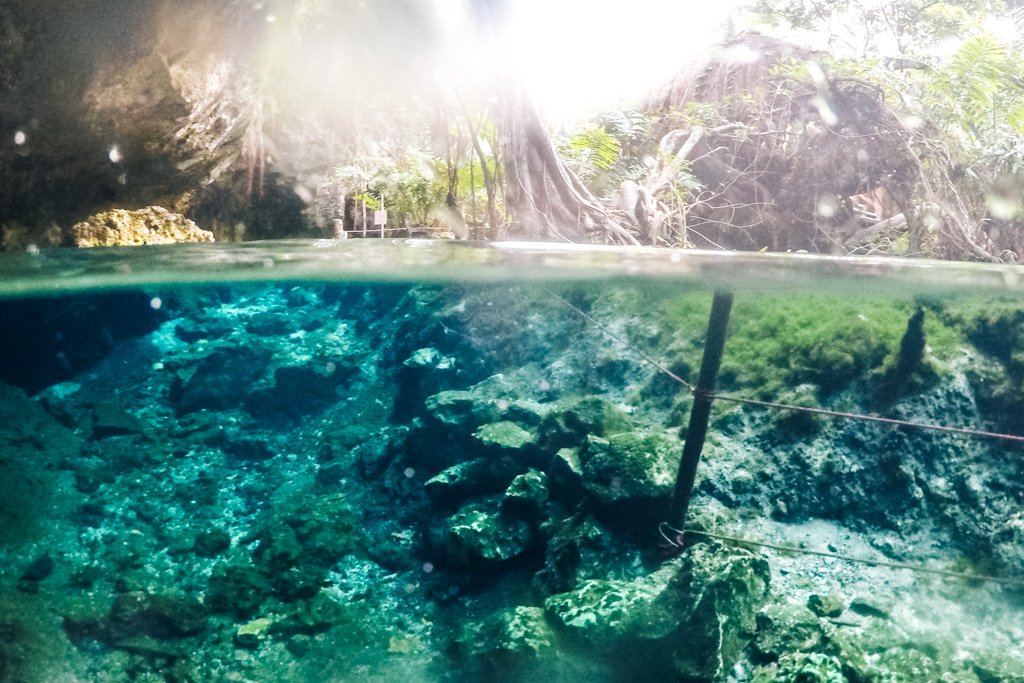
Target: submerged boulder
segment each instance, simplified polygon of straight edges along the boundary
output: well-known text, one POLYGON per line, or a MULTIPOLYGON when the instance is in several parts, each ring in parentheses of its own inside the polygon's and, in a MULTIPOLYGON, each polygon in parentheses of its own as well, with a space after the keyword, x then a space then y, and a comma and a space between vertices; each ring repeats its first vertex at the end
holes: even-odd
POLYGON ((189 219, 160 207, 153 206, 136 210, 115 209, 96 214, 72 227, 74 244, 78 247, 94 247, 127 246, 189 242, 214 242, 213 233, 202 229, 189 219))
POLYGON ((504 490, 522 469, 515 461, 507 457, 498 458, 479 458, 451 466, 430 479, 423 486, 430 499, 439 504, 456 503, 472 496, 496 493, 504 490))
POLYGON ((768 591, 769 569, 766 561, 747 552, 710 545, 698 545, 691 549, 686 557, 668 564, 646 577, 636 580, 588 580, 572 591, 552 596, 545 603, 547 614, 555 624, 596 656, 618 659, 638 675, 667 675, 684 680, 718 680, 727 674, 753 636, 756 612, 765 601, 768 591))
POLYGON ((463 659, 468 662, 470 669, 484 675, 500 675, 504 681, 517 674, 524 674, 543 662, 544 657, 554 655, 556 644, 555 635, 545 618, 544 609, 539 607, 517 606, 499 610, 481 621, 466 624, 456 642, 456 647, 463 659))
POLYGON ((590 437, 583 456, 582 485, 587 494, 600 506, 619 512, 627 504, 631 512, 630 518, 643 524, 652 513, 665 506, 672 492, 681 449, 671 440, 664 435, 627 432, 606 438, 590 437))
POLYGON ((795 653, 783 656, 776 664, 758 669, 753 679, 753 683, 847 683, 848 679, 844 673, 842 662, 836 657, 818 653, 795 653))
POLYGON ((597 397, 585 397, 566 400, 559 403, 546 414, 539 426, 539 438, 541 447, 550 452, 556 452, 559 448, 581 446, 589 434, 603 437, 628 431, 632 428, 631 420, 624 412, 604 399, 597 397))
POLYGON ((447 552, 450 560, 462 564, 491 564, 515 558, 525 552, 534 542, 534 532, 526 522, 505 513, 492 501, 468 503, 446 521, 447 552))

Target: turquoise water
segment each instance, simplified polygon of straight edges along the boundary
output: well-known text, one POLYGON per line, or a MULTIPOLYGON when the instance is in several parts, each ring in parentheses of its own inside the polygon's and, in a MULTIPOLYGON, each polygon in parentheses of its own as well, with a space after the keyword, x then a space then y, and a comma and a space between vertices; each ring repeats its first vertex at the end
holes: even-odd
POLYGON ((698 376, 712 291, 736 292, 717 389, 732 396, 1014 435, 1024 434, 1024 316, 1019 268, 970 264, 547 246, 355 241, 29 253, 0 257, 0 488, 0 681, 633 681, 995 681, 1024 679, 1020 587, 1024 574, 1022 447, 1011 441, 715 401, 682 552, 662 537, 692 401, 685 385, 698 376), (790 548, 786 551, 714 538, 697 532, 790 548))

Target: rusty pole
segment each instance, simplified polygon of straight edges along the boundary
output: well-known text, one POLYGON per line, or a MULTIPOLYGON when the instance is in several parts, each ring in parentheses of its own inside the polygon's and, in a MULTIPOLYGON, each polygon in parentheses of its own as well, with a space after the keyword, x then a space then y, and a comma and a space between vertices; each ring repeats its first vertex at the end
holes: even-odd
POLYGON ((694 391, 694 402, 691 410, 687 432, 678 471, 669 518, 669 525, 681 531, 685 524, 697 470, 706 436, 716 383, 723 353, 724 345, 733 299, 732 292, 718 291, 714 293, 707 334, 697 386, 694 391))

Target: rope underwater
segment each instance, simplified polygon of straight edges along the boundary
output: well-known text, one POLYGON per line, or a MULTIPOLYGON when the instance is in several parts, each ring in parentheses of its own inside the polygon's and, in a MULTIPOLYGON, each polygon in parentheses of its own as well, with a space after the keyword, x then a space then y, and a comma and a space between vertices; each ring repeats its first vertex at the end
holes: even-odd
POLYGON ((948 570, 934 569, 911 564, 853 556, 837 553, 810 550, 789 546, 768 543, 713 533, 694 529, 678 530, 662 522, 659 526, 659 533, 668 545, 675 548, 681 548, 681 539, 684 534, 696 535, 718 540, 740 546, 755 546, 780 552, 830 558, 848 562, 888 568, 908 570, 917 573, 933 575, 969 581, 987 582, 1024 587, 1024 579, 1012 578, 973 574, 948 570), (665 533, 666 529, 676 535, 674 539, 665 533))
MULTIPOLYGON (((799 406, 734 396, 718 394, 705 388, 701 389, 677 375, 651 356, 617 335, 602 323, 559 295, 549 291, 550 295, 611 338, 630 349, 657 370, 685 387, 700 400, 710 401, 716 399, 759 407, 807 413, 947 433, 1017 442, 1024 442, 1024 436, 960 427, 920 423, 897 419, 804 406, 799 406)), ((663 521, 657 529, 668 547, 682 551, 684 535, 689 534, 707 537, 736 545, 753 546, 781 552, 829 558, 855 563, 902 570, 960 580, 993 583, 1009 586, 1024 587, 1024 579, 1009 578, 929 568, 917 565, 791 547, 734 537, 693 529, 680 530, 663 521), (675 534, 674 539, 666 534, 666 530, 675 534)))

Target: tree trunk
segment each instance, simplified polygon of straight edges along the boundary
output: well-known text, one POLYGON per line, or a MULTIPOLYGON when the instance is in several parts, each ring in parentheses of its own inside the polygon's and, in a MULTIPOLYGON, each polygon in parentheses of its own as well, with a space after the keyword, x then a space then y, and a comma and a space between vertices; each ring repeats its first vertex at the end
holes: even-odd
POLYGON ((595 243, 640 244, 624 223, 614 216, 587 190, 559 156, 541 122, 536 110, 518 85, 510 84, 505 90, 499 108, 498 122, 501 133, 501 146, 505 167, 506 183, 505 202, 512 215, 511 236, 529 239, 595 243))

